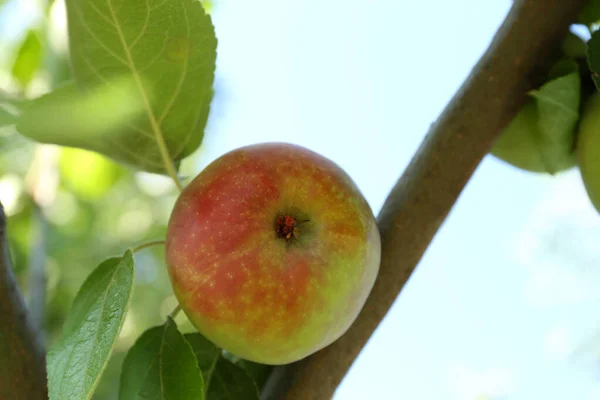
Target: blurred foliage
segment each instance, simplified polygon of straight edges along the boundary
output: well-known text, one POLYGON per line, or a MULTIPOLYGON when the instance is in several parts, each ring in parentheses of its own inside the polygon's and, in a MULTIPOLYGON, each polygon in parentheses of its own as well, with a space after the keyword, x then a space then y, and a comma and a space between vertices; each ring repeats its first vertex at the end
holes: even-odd
MULTIPOLYGON (((36 160, 57 179, 38 183, 47 187, 35 200, 42 205, 43 215, 47 222, 47 305, 44 334, 47 348, 56 341, 75 296, 85 279, 96 266, 108 257, 122 254, 126 249, 147 241, 164 238, 167 221, 177 193, 169 178, 135 171, 95 153, 78 149, 46 145, 56 154, 54 160, 36 160)), ((0 119, 14 112, 15 96, 23 99, 36 97, 70 79, 69 60, 66 50, 51 46, 48 38, 52 24, 47 19, 34 26, 23 25, 23 33, 10 41, 0 36, 0 119)), ((0 125, 0 199, 7 209, 9 244, 17 278, 27 298, 33 289, 28 281, 33 205, 31 176, 32 164, 39 156, 39 145, 16 133, 14 127, 0 125)), ((176 305, 164 263, 163 251, 160 246, 143 250, 136 254, 135 279, 132 302, 116 347, 93 399, 100 400, 117 399, 122 359, 138 337, 148 328, 164 323, 165 317, 176 305)), ((183 331, 194 331, 181 312, 176 321, 183 331)), ((4 7, 0 9, 0 24, 13 16, 7 14, 14 8, 4 7)))
MULTIPOLYGON (((27 299, 35 290, 29 277, 35 222, 33 214, 37 203, 47 224, 46 239, 47 306, 43 334, 47 348, 56 343, 78 290, 94 268, 108 257, 122 255, 126 249, 148 241, 164 239, 168 219, 178 191, 167 177, 136 171, 97 153, 77 148, 38 144, 17 133, 14 126, 14 116, 30 110, 31 100, 65 84, 72 76, 65 38, 60 36, 64 23, 52 10, 53 1, 39 2, 41 20, 25 18, 21 32, 11 32, 10 38, 0 37, 0 199, 7 210, 9 247, 17 279, 27 299)), ((117 400, 122 365, 127 352, 145 330, 165 323, 166 316, 176 305, 165 266, 162 246, 156 246, 135 253, 135 277, 131 304, 115 348, 93 398, 97 400, 117 400)), ((235 360, 235 366, 223 359, 226 380, 232 372, 245 371, 261 388, 271 368, 242 360, 235 360)), ((180 172, 183 177, 193 175, 199 151, 183 162, 180 172)), ((181 332, 196 332, 183 313, 179 313, 176 322, 181 332)), ((14 7, 3 7, 0 0, 0 24, 13 17, 14 7)), ((213 1, 202 1, 209 11, 213 8, 213 1)), ((36 122, 43 126, 48 120, 39 118, 36 122)))
POLYGON ((19 49, 12 68, 12 75, 19 83, 23 87, 27 87, 32 80, 34 75, 41 65, 42 57, 42 44, 37 33, 33 30, 30 30, 27 34, 19 49))
MULTIPOLYGON (((146 241, 164 238, 167 221, 176 193, 167 178, 136 173, 97 154, 77 149, 65 148, 59 150, 58 162, 54 167, 59 177, 54 198, 43 210, 48 223, 47 249, 48 299, 45 327, 47 347, 56 340, 77 291, 92 269, 109 256, 122 254, 125 249, 146 241)), ((116 399, 122 358, 138 336, 147 328, 164 322, 165 315, 173 309, 175 303, 164 264, 162 247, 145 249, 136 255, 136 276, 132 302, 114 354, 103 377, 94 399, 116 399)), ((18 143, 0 155, 0 185, 0 199, 6 204, 8 198, 15 197, 12 207, 8 208, 9 240, 16 273, 20 284, 28 297, 28 261, 33 207, 31 198, 24 189, 28 165, 34 158, 34 143, 18 140, 18 135, 11 135, 18 143)), ((180 325, 192 329, 182 313, 180 325)))

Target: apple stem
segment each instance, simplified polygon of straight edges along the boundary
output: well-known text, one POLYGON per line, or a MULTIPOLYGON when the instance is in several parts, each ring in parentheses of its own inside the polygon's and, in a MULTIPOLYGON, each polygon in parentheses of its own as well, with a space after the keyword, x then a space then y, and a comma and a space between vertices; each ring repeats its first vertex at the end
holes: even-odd
POLYGON ((286 240, 290 240, 298 238, 298 232, 297 227, 301 224, 310 221, 308 220, 298 221, 293 217, 289 215, 282 215, 277 217, 275 225, 276 232, 278 237, 286 240))
POLYGON ((138 251, 154 246, 163 245, 165 244, 165 240, 155 240, 157 241, 152 241, 139 245, 131 250, 134 253, 140 252, 138 251))
POLYGON ((181 310, 181 306, 178 304, 175 308, 169 315, 170 318, 174 320, 178 314, 181 310))

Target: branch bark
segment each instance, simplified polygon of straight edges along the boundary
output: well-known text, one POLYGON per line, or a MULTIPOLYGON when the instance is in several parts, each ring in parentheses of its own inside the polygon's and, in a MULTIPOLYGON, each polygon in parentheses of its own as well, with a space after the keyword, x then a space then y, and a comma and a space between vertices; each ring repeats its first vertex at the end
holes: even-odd
POLYGON ((262 393, 262 400, 324 400, 329 399, 372 334, 390 308, 483 157, 488 153, 498 135, 525 103, 528 91, 542 83, 552 61, 556 60, 558 48, 569 27, 588 0, 516 0, 487 50, 437 121, 431 128, 407 169, 391 191, 378 217, 378 224, 382 239, 382 260, 379 274, 371 294, 358 318, 345 335, 328 347, 307 358, 296 363, 275 368, 262 393))
POLYGON ((33 328, 15 279, 10 261, 6 239, 6 219, 2 205, 0 203, 0 400, 39 400, 48 399, 47 390, 45 360, 45 353, 37 334, 33 328))

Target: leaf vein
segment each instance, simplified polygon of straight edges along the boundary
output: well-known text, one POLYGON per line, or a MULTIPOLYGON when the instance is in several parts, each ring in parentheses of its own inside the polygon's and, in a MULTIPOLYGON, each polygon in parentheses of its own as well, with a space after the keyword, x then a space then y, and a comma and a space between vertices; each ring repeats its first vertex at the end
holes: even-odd
POLYGON ((132 50, 135 46, 139 40, 145 33, 147 29, 148 24, 151 11, 150 7, 149 0, 145 0, 146 6, 145 20, 139 34, 138 35, 132 42, 129 46, 129 50, 132 50))
POLYGON ((110 18, 105 15, 98 9, 96 4, 92 1, 90 1, 85 4, 89 4, 93 11, 95 11, 98 16, 99 16, 106 22, 113 27, 115 27, 115 26, 114 22, 110 20, 110 18))
MULTIPOLYGON (((161 115, 158 120, 159 124, 163 121, 175 102, 176 99, 179 95, 184 81, 187 74, 187 70, 189 62, 190 50, 188 45, 186 51, 186 56, 183 65, 182 71, 175 91, 169 102, 161 115)), ((189 40, 190 36, 190 29, 189 18, 187 12, 187 10, 184 6, 182 15, 183 14, 186 26, 186 40, 189 40)))
POLYGON ((84 28, 95 42, 105 51, 113 57, 118 61, 126 66, 128 65, 126 61, 117 54, 109 47, 102 41, 97 37, 95 33, 91 30, 86 21, 79 6, 75 6, 78 15, 84 28))

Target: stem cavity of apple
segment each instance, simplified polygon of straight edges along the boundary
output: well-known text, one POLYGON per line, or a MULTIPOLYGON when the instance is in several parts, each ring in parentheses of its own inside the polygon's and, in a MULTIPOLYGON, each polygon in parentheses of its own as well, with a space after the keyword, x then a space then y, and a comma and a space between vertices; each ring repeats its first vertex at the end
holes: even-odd
POLYGON ((276 218, 275 225, 275 229, 277 237, 284 239, 288 241, 299 238, 299 225, 306 222, 311 222, 307 219, 299 221, 298 218, 292 216, 285 214, 287 215, 280 215, 276 218))

